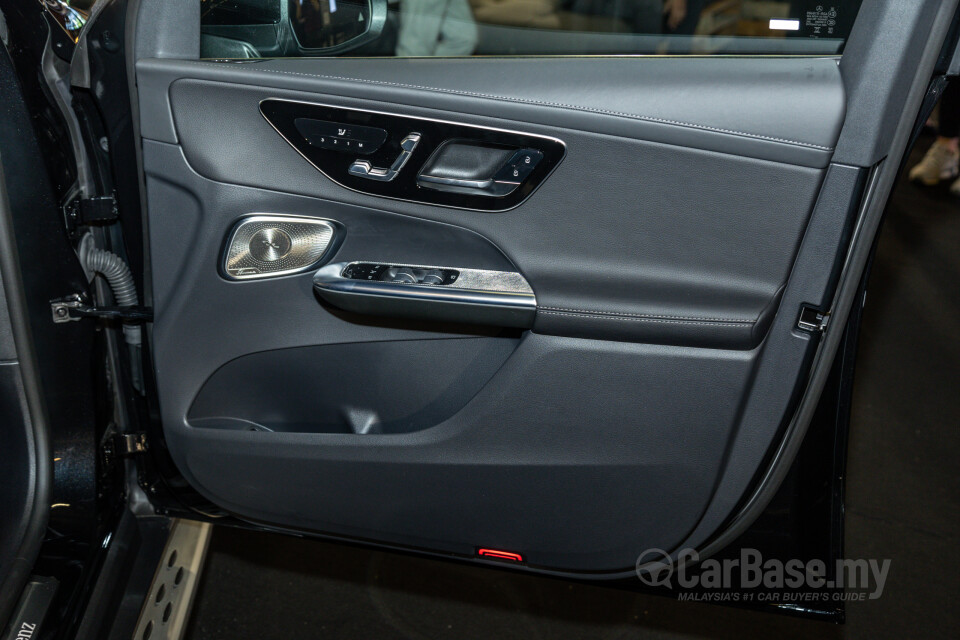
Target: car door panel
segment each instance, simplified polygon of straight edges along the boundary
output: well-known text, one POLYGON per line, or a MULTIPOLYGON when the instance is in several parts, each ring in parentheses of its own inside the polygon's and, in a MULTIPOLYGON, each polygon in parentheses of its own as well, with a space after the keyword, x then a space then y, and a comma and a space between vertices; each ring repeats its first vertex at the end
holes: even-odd
POLYGON ((811 59, 743 61, 688 59, 499 60, 293 60, 238 64, 149 59, 137 64, 156 316, 153 339, 165 437, 178 468, 203 495, 240 517, 277 526, 470 557, 480 545, 517 550, 532 569, 600 576, 626 575, 644 548, 674 549, 698 529, 729 516, 767 452, 792 401, 813 340, 794 329, 799 308, 825 281, 797 283, 791 273, 803 236, 821 252, 835 250, 847 228, 858 171, 826 166, 843 118, 843 91, 835 61, 811 59), (273 98, 437 119, 557 138, 567 146, 564 160, 526 201, 507 212, 481 212, 380 198, 341 187, 316 170, 260 115, 260 101, 273 98), (247 282, 228 282, 216 269, 225 236, 238 219, 258 212, 332 219, 344 227, 343 243, 329 261, 374 261, 520 272, 536 294, 537 314, 532 332, 362 316, 334 308, 313 295, 311 273, 247 282), (815 238, 807 228, 816 201, 831 224, 815 238), (821 188, 831 185, 849 200, 824 200, 821 188))
MULTIPOLYGON (((534 134, 565 137, 569 152, 555 174, 517 213, 488 215, 402 203, 390 204, 393 210, 461 225, 483 234, 508 255, 523 262, 523 273, 537 294, 542 311, 536 322, 544 332, 591 337, 742 347, 756 346, 772 313, 822 175, 818 170, 587 133, 495 119, 478 120, 442 111, 442 115, 486 126, 523 125, 534 134), (752 179, 779 187, 758 193, 752 187, 752 179), (590 212, 571 225, 571 211, 590 212), (698 212, 687 208, 689 201, 698 203, 698 212)), ((183 150, 192 167, 205 176, 221 181, 340 199, 383 208, 384 200, 351 193, 324 179, 271 130, 251 106, 266 98, 275 97, 338 104, 346 102, 336 95, 283 92, 275 89, 214 85, 182 80, 166 85, 175 120, 182 125, 183 150), (211 108, 238 125, 225 132, 215 119, 202 117, 211 108), (278 160, 263 163, 264 156, 278 160)), ((143 85, 154 87, 148 70, 143 70, 143 85)), ((383 109, 384 101, 361 105, 383 109)), ((144 69, 154 69, 162 63, 145 64, 144 69)))

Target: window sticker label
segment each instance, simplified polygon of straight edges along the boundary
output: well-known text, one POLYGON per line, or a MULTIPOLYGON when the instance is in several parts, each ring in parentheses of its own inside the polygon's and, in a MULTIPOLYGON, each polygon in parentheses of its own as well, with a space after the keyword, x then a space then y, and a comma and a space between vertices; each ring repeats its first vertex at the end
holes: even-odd
POLYGON ((837 22, 837 11, 835 5, 818 4, 813 10, 808 10, 805 15, 805 25, 811 37, 825 36, 829 37, 834 35, 837 22))

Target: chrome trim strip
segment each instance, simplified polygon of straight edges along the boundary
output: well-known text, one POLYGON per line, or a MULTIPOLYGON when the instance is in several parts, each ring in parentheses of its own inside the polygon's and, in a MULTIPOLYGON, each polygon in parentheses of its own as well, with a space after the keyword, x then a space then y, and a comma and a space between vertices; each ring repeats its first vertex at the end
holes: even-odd
POLYGON ((480 180, 473 180, 434 176, 424 174, 420 174, 417 180, 446 185, 470 188, 479 189, 485 189, 490 187, 495 181, 491 178, 480 180))

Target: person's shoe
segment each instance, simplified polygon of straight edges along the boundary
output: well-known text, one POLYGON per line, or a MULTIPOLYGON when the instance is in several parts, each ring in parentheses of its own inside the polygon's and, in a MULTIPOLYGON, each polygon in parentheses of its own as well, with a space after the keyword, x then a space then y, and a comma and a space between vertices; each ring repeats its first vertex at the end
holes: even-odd
POLYGON ((951 185, 949 190, 951 194, 955 196, 960 197, 960 179, 956 179, 951 185))
POLYGON ((936 185, 942 180, 947 180, 957 177, 960 172, 960 166, 958 162, 960 154, 951 150, 946 144, 935 141, 921 161, 910 170, 908 176, 911 181, 916 181, 928 186, 936 185))

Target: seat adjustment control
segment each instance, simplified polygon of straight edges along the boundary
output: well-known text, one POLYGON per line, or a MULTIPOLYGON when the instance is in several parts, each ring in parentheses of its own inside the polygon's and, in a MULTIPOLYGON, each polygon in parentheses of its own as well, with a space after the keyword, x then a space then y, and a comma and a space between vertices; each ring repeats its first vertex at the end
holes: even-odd
POLYGON ((375 127, 346 124, 306 118, 296 118, 294 124, 299 133, 313 146, 328 150, 358 153, 365 155, 375 152, 385 141, 388 135, 386 130, 375 127))
POLYGON ((391 181, 398 175, 410 158, 421 137, 419 133, 410 133, 400 142, 401 152, 389 168, 374 167, 368 160, 356 160, 350 166, 347 172, 351 175, 368 179, 387 182, 391 181))

